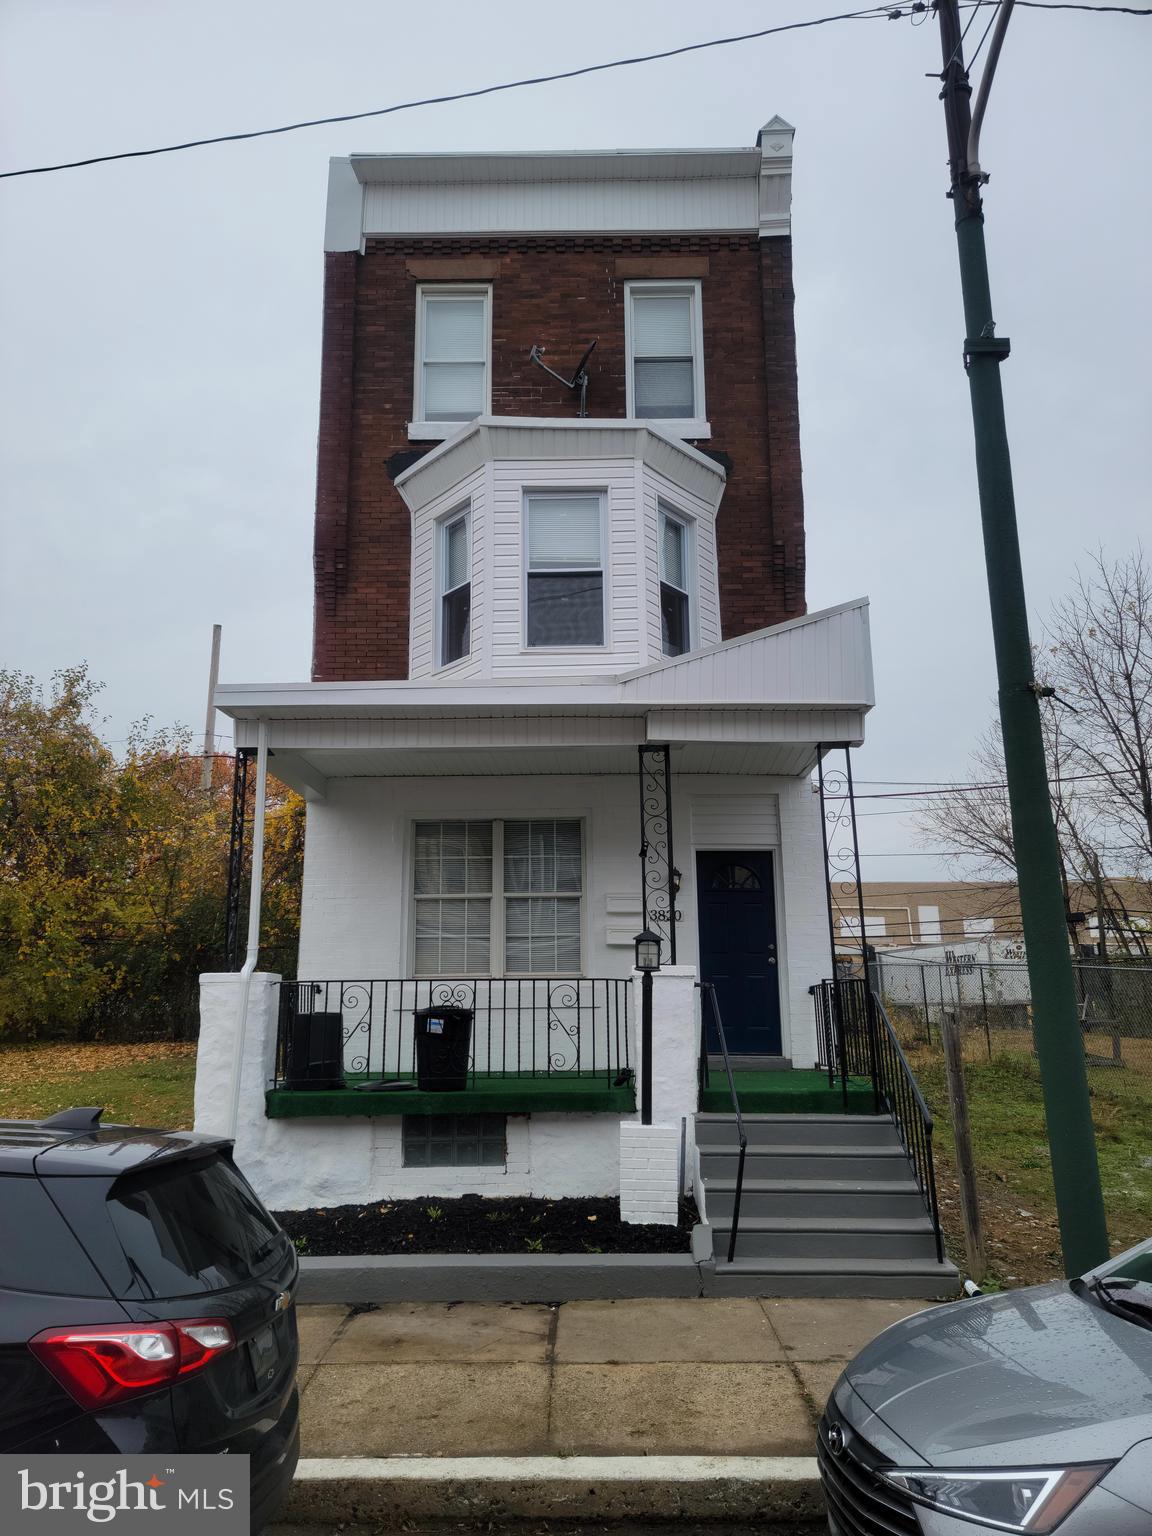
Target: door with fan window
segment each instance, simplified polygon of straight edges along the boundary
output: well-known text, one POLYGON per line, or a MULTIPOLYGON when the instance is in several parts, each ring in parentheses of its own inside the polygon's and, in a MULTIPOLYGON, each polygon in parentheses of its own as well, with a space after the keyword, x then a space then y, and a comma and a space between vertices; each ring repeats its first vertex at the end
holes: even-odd
MULTIPOLYGON (((697 881, 700 940, 700 978, 713 983, 730 1054, 774 1056, 782 1052, 773 857, 769 851, 750 852, 702 852, 697 855, 697 881)), ((720 1047, 714 1038, 708 1043, 713 1051, 720 1047)))

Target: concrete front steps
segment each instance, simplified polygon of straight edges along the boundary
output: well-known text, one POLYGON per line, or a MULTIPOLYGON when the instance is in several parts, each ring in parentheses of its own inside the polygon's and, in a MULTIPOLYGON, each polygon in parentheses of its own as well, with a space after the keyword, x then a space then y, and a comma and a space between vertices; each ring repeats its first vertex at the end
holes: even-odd
POLYGON ((957 1271, 950 1262, 938 1263, 932 1223, 892 1120, 885 1116, 825 1114, 744 1114, 748 1144, 735 1261, 727 1263, 739 1153, 735 1114, 715 1112, 696 1115, 696 1143, 715 1261, 718 1293, 782 1296, 933 1297, 954 1295, 960 1286, 957 1271))

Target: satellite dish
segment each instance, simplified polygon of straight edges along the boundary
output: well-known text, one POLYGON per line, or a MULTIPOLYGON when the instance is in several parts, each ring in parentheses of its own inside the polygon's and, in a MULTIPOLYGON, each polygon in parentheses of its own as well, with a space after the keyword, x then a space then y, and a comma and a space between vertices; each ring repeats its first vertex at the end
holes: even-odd
POLYGON ((587 367, 588 362, 597 345, 597 340, 593 340, 587 347, 576 366, 571 379, 566 378, 543 361, 545 347, 535 344, 530 351, 530 361, 536 364, 570 390, 577 391, 579 395, 577 415, 582 418, 587 416, 586 401, 589 378, 587 367))

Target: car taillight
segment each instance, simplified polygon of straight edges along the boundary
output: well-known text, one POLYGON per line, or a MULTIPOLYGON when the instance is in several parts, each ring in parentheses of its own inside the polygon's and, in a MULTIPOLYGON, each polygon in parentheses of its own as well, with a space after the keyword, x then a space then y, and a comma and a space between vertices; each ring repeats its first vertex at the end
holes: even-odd
POLYGON ((173 1322, 46 1329, 29 1341, 30 1350, 85 1409, 101 1408, 141 1393, 156 1390, 206 1366, 212 1359, 236 1346, 230 1323, 221 1319, 194 1319, 173 1322))

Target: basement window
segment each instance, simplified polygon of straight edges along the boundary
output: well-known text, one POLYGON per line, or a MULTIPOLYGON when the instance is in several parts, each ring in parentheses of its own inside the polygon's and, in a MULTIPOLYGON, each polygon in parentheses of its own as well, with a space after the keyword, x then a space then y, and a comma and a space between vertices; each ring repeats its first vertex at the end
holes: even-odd
POLYGON ((469 1167, 506 1165, 506 1116, 494 1114, 423 1116, 403 1116, 403 1166, 408 1167, 469 1167))

